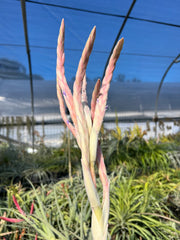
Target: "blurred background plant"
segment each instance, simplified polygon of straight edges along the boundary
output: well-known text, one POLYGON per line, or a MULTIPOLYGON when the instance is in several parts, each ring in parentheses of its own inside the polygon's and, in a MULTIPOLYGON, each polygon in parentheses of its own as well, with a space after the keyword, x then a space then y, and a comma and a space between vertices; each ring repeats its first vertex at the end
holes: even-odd
POLYGON ((80 160, 80 152, 76 145, 74 140, 71 135, 69 141, 71 145, 66 145, 67 137, 63 135, 63 142, 60 148, 50 148, 40 145, 35 153, 28 153, 24 147, 5 144, 0 144, 0 198, 6 198, 6 192, 5 188, 7 186, 21 182, 23 186, 29 187, 28 179, 35 185, 39 185, 42 183, 47 183, 56 182, 60 179, 68 176, 69 175, 74 175, 79 174, 81 175, 79 158, 80 160), (69 164, 68 160, 71 161, 71 174, 69 174, 69 164))
POLYGON ((167 141, 165 141, 165 137, 161 136, 160 140, 158 142, 153 138, 147 139, 146 136, 147 131, 143 131, 136 123, 133 128, 126 131, 123 134, 118 124, 118 120, 116 120, 116 129, 108 132, 108 137, 106 137, 106 141, 103 141, 103 147, 106 164, 108 168, 109 172, 114 171, 118 166, 125 165, 129 171, 136 169, 138 174, 148 174, 152 173, 157 170, 166 169, 171 165, 170 153, 174 153, 175 151, 179 151, 180 141, 179 143, 178 137, 173 136, 167 136, 167 141), (176 141, 173 140, 176 139, 176 141))

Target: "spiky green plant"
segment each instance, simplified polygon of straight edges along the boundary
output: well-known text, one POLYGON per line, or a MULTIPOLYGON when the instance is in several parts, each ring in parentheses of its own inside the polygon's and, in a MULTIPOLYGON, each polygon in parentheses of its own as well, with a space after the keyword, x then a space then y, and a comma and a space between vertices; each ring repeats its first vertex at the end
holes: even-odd
POLYGON ((14 189, 8 190, 8 208, 0 206, 0 220, 6 221, 1 226, 2 232, 2 236, 9 236, 9 239, 14 240, 15 235, 20 234, 23 228, 25 230, 24 235, 25 239, 33 240, 36 232, 38 236, 38 239, 57 240, 75 240, 77 239, 82 240, 86 239, 91 240, 90 223, 91 210, 83 187, 83 183, 81 179, 75 178, 72 183, 68 178, 53 185, 42 185, 38 188, 36 190, 32 184, 32 190, 24 192, 21 188, 18 191, 18 187, 14 189), (27 206, 33 202, 33 211, 27 206), (14 209, 14 203, 17 209, 14 209), (29 210, 31 214, 28 214, 29 210))
MULTIPOLYGON (((176 222, 179 226, 180 222, 175 220, 170 210, 166 207, 164 203, 167 196, 170 191, 170 183, 166 184, 166 181, 163 175, 155 174, 145 179, 141 179, 135 180, 132 177, 128 179, 124 178, 119 179, 116 183, 112 188, 110 214, 110 227, 112 239, 117 240, 134 240, 138 239, 149 240, 153 239, 156 240, 165 239, 163 240, 174 239, 179 239, 180 235, 176 227, 176 222), (161 182, 159 181, 164 180, 161 182)), ((172 190, 172 184, 171 187, 172 190)))
POLYGON ((132 128, 122 134, 121 129, 116 123, 116 129, 111 131, 111 138, 104 143, 104 148, 107 164, 110 171, 114 171, 118 165, 125 164, 130 171, 136 168, 138 173, 144 173, 149 174, 155 171, 162 169, 167 169, 170 165, 170 160, 167 154, 175 149, 171 144, 159 142, 157 143, 155 139, 151 139, 147 140, 144 137, 144 132, 136 125, 132 128))
MULTIPOLYGON (((179 218, 179 184, 180 170, 172 170, 168 172, 157 172, 149 176, 143 176, 135 179, 129 176, 126 171, 120 170, 110 176, 111 185, 110 192, 110 210, 109 229, 111 233, 111 239, 130 239, 134 240, 138 239, 147 240, 146 235, 151 239, 157 239, 166 240, 169 236, 169 239, 178 240, 180 236, 178 230, 180 225, 179 218)), ((7 218, 25 218, 23 222, 10 224, 3 222, 0 226, 1 231, 0 236, 8 237, 8 240, 15 240, 14 235, 18 233, 19 236, 25 228, 24 239, 30 240, 34 239, 35 233, 38 232, 38 239, 49 240, 52 234, 56 235, 56 239, 83 240, 88 240, 92 239, 90 230, 91 210, 89 202, 86 195, 82 178, 76 176, 72 182, 68 179, 61 180, 55 184, 42 185, 36 189, 33 187, 29 190, 23 188, 19 185, 9 187, 8 192, 7 201, 0 202, 0 216, 3 216, 5 212, 7 218), (14 209, 14 203, 12 200, 12 194, 16 197, 18 203, 26 214, 26 217, 21 215, 18 210, 14 209), (34 202, 34 211, 32 215, 28 214, 32 202, 34 202), (8 232, 13 233, 5 236, 8 232)), ((100 181, 97 181, 97 189, 102 190, 100 181)))
POLYGON ((65 123, 76 139, 81 151, 81 161, 85 186, 92 211, 92 235, 94 240, 103 240, 107 239, 108 229, 109 203, 109 181, 107 177, 106 170, 102 153, 98 140, 98 136, 102 123, 105 112, 108 92, 114 69, 122 48, 124 40, 122 39, 118 42, 114 49, 108 64, 104 78, 102 82, 102 86, 100 86, 100 80, 98 79, 93 92, 91 103, 91 111, 88 105, 86 91, 86 69, 88 62, 88 60, 92 50, 95 38, 96 28, 94 27, 90 34, 83 51, 79 64, 73 88, 73 95, 71 92, 67 84, 65 76, 64 63, 65 59, 64 50, 64 20, 62 20, 58 39, 57 56, 57 94, 59 101, 61 115, 65 123), (103 187, 103 201, 101 204, 96 187, 95 162, 97 163, 99 174, 103 187), (65 113, 65 107, 64 100, 68 108, 72 122, 69 121, 65 113))

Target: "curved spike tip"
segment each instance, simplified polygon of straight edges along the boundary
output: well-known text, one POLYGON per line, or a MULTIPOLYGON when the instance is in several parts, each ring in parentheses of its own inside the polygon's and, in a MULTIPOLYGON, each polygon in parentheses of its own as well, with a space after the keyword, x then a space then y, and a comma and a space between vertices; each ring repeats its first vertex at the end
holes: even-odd
POLYGON ((124 42, 124 38, 121 38, 117 43, 113 51, 113 54, 112 54, 114 58, 119 58, 120 53, 123 47, 124 42))

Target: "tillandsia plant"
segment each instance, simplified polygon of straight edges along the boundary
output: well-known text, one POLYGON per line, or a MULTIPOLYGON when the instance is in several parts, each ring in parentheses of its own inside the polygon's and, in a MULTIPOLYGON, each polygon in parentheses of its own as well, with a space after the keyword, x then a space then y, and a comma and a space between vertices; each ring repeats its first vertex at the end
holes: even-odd
MULTIPOLYGON (((6 213, 4 211, 4 216, 0 216, 0 220, 1 220, 12 223, 17 223, 25 221, 25 218, 24 220, 23 216, 26 217, 26 213, 23 211, 18 203, 16 198, 15 195, 12 195, 13 201, 19 213, 22 217, 23 218, 10 218, 6 217, 6 213)), ((17 229, 14 233, 14 231, 5 233, 2 235, 0 235, 0 236, 4 236, 16 233, 16 235, 18 238, 17 233, 18 235, 18 231, 17 229)), ((32 202, 30 211, 30 215, 32 215, 34 210, 34 202, 32 202)), ((25 235, 25 230, 26 232, 25 228, 24 228, 19 236, 19 240, 20 239, 25 235)), ((38 236, 36 232, 35 239, 36 240, 38 239, 38 236)), ((5 236, 3 239, 4 240, 6 240, 5 236)))
POLYGON ((100 79, 98 79, 93 91, 91 103, 91 109, 89 108, 87 99, 86 88, 87 83, 86 80, 86 69, 93 46, 96 33, 96 27, 93 28, 86 43, 79 63, 73 88, 73 95, 68 85, 65 76, 64 61, 65 63, 64 44, 64 39, 65 35, 64 31, 65 27, 63 18, 61 25, 58 39, 57 54, 57 66, 56 70, 57 78, 57 94, 59 102, 61 115, 65 123, 76 139, 81 151, 81 162, 83 173, 84 182, 86 190, 92 211, 92 216, 91 227, 93 240, 106 240, 108 235, 109 202, 109 181, 107 175, 103 156, 98 138, 98 135, 102 124, 106 109, 106 105, 108 93, 113 72, 124 42, 123 38, 119 40, 113 51, 106 69, 105 75, 101 86, 100 79), (103 188, 103 199, 101 204, 99 196, 96 185, 95 162, 97 166, 99 175, 103 188), (69 111, 72 122, 70 122, 65 112, 65 103, 69 111))

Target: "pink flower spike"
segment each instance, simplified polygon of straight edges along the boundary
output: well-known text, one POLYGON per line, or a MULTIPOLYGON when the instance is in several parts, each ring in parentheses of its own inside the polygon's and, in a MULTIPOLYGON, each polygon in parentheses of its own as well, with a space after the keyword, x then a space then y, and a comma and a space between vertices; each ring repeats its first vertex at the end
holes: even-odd
MULTIPOLYGON (((73 101, 73 97, 70 89, 67 83, 65 75, 65 70, 64 66, 65 58, 64 50, 64 46, 65 30, 64 19, 62 19, 61 25, 58 38, 57 55, 57 64, 56 68, 57 78, 57 95, 59 95, 58 98, 62 96, 59 96, 62 94, 64 97, 64 99, 69 110, 73 123, 76 125, 76 118, 74 110, 73 101), (63 91, 62 92, 62 93, 59 92, 63 91)), ((63 104, 61 101, 61 105, 63 104)), ((60 98, 59 101, 61 100, 60 98)))
POLYGON ((91 117, 93 121, 94 119, 94 115, 96 104, 97 103, 100 89, 101 82, 100 79, 98 79, 95 86, 92 94, 91 107, 91 117))
POLYGON ((38 236, 36 232, 35 239, 36 240, 38 240, 38 236))
POLYGON ((30 214, 30 215, 33 214, 34 208, 34 200, 31 205, 30 214))
POLYGON ((105 113, 105 109, 107 101, 108 93, 110 87, 110 83, 112 79, 113 72, 115 68, 116 63, 118 59, 123 46, 124 40, 125 39, 121 38, 116 45, 110 58, 108 65, 106 69, 105 75, 102 81, 102 84, 100 89, 99 92, 98 104, 96 104, 94 115, 94 119, 93 126, 95 128, 97 133, 99 133, 103 120, 105 113))
POLYGON ((57 94, 59 102, 60 110, 62 118, 63 119, 67 126, 70 130, 75 138, 76 138, 76 135, 74 126, 70 123, 66 122, 68 121, 67 115, 66 117, 65 106, 62 94, 62 92, 60 88, 59 84, 57 84, 57 94))
POLYGON ((13 201, 16 206, 16 207, 21 214, 24 215, 25 215, 24 211, 22 210, 17 201, 17 200, 13 194, 12 198, 13 196, 13 201))
POLYGON ((0 217, 0 219, 1 219, 8 222, 15 223, 16 223, 24 221, 24 219, 8 218, 6 217, 0 217))

